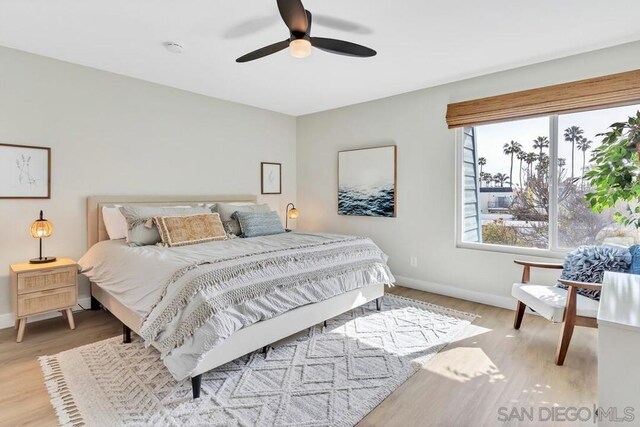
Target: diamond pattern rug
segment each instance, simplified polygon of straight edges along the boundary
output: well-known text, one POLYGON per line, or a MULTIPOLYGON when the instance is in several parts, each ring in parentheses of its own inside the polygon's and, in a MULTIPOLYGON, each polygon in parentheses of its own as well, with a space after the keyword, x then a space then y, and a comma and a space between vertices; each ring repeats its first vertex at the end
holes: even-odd
POLYGON ((476 316, 392 295, 386 295, 382 312, 377 311, 373 302, 329 320, 326 328, 319 325, 269 350, 266 355, 257 351, 218 368, 203 375, 201 399, 191 400, 191 381, 176 382, 159 359, 159 354, 154 348, 145 348, 139 339, 124 345, 119 336, 40 359, 46 385, 61 425, 123 426, 350 426, 355 424, 419 369, 421 365, 464 331, 476 316))

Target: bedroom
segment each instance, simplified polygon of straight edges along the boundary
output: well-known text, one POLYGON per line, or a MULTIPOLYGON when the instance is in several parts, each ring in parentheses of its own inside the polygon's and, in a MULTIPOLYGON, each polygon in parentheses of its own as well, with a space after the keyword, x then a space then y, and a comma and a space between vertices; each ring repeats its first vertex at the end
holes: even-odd
MULTIPOLYGON (((226 196, 248 203, 267 204, 285 226, 298 232, 366 236, 386 255, 396 286, 385 288, 380 315, 392 312, 395 294, 479 317, 450 317, 464 326, 464 337, 448 336, 414 375, 413 367, 380 381, 381 397, 366 393, 350 396, 359 403, 343 425, 510 425, 500 414, 534 406, 536 417, 521 424, 544 425, 543 412, 550 407, 602 407, 600 388, 620 379, 621 370, 603 377, 599 369, 623 365, 625 374, 636 368, 619 361, 600 368, 604 328, 576 328, 563 366, 554 365, 561 325, 528 313, 520 330, 514 330, 512 284, 521 280, 522 268, 512 262, 517 259, 562 263, 564 254, 515 247, 476 247, 460 238, 461 127, 448 128, 447 105, 640 70, 640 33, 631 26, 619 25, 611 6, 631 17, 640 12, 634 1, 539 3, 516 6, 504 2, 433 5, 414 2, 398 11, 390 4, 370 6, 360 0, 304 4, 313 14, 313 35, 347 40, 377 50, 375 57, 357 58, 330 54, 314 48, 308 58, 292 58, 287 50, 247 63, 235 63, 239 56, 289 36, 275 1, 226 4, 219 2, 170 3, 28 2, 0 0, 0 144, 50 148, 50 198, 0 199, 0 263, 4 265, 0 282, 0 379, 0 424, 65 424, 65 411, 55 404, 39 359, 116 337, 115 345, 122 346, 122 322, 105 310, 92 311, 89 279, 79 274, 73 331, 57 311, 27 318, 22 343, 16 343, 10 266, 38 257, 38 241, 29 232, 41 209, 53 226, 52 236, 42 239, 43 255, 80 260, 87 252, 90 239, 89 197, 114 197, 108 203, 151 200, 155 206, 224 202, 226 196), (338 213, 339 151, 395 145, 395 217, 343 215, 338 213), (279 189, 262 194, 263 163, 279 164, 279 189), (581 24, 568 30, 565 17, 579 9, 581 24), (291 203, 299 217, 286 219, 291 203), (499 20, 500 25, 487 25, 486 20, 499 20), (169 50, 168 41, 181 46, 169 50)), ((216 382, 204 376, 201 397, 193 401, 191 381, 180 386, 176 406, 165 405, 157 412, 176 419, 180 408, 194 415, 221 409, 210 402, 216 382)), ((375 319, 377 308, 372 298, 365 305, 320 319, 301 336, 310 339, 341 333, 345 315, 366 311, 375 319)), ((93 373, 70 398, 87 424, 104 413, 85 409, 81 394, 105 393, 110 398, 135 400, 117 387, 102 390, 93 373)), ((287 423, 250 410, 235 415, 237 423, 264 425, 287 423)), ((290 341, 269 346, 265 357, 260 344, 251 349, 255 364, 293 348, 290 341)), ((509 173, 509 157, 489 154, 484 171, 509 173)), ((534 283, 553 285, 560 271, 533 271, 534 283)), ((328 371, 308 360, 309 379, 322 385, 328 371)), ((621 103, 630 108, 639 104, 636 78, 625 92, 637 95, 621 103)), ((288 414, 293 425, 308 421, 303 414, 288 414)), ((378 348, 387 364, 402 359, 378 348)), ((157 375, 167 379, 168 369, 157 360, 157 375)), ((557 157, 569 145, 544 149, 557 157)), ((576 169, 582 168, 582 151, 576 151, 576 169)), ((605 405, 623 408, 631 404, 608 401, 605 405)), ((270 377, 259 382, 266 387, 280 377, 270 377)), ((148 416, 142 403, 134 415, 148 416)), ((141 344, 134 330, 132 345, 141 344)), ((72 382, 74 371, 62 375, 72 382)), ((337 425, 337 417, 323 423, 337 425)))

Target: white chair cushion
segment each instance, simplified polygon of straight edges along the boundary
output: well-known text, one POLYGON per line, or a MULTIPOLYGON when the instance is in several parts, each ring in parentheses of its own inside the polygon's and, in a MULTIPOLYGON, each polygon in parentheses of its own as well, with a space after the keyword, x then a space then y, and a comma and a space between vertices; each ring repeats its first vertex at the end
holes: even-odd
MULTIPOLYGON (((566 306, 567 294, 567 290, 553 286, 545 286, 532 284, 514 283, 512 289, 512 296, 526 305, 547 319, 555 323, 562 322, 564 317, 564 311, 566 306)), ((596 318, 598 313, 599 302, 578 294, 577 297, 577 316, 596 318)))

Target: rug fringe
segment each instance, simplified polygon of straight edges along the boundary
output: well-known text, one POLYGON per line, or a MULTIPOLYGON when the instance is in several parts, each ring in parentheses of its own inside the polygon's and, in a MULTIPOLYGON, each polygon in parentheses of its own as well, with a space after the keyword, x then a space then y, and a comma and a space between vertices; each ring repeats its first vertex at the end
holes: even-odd
POLYGON ((51 403, 55 411, 61 426, 77 427, 86 425, 77 407, 73 398, 72 393, 66 381, 58 360, 56 356, 42 356, 39 359, 44 378, 44 384, 49 394, 51 403))

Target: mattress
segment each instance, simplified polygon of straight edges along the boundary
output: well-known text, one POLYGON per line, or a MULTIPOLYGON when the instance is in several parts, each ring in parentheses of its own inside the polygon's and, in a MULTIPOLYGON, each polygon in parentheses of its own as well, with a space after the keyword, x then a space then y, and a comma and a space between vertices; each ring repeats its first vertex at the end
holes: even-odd
POLYGON ((173 248, 155 246, 129 247, 123 240, 103 241, 93 246, 78 262, 84 275, 142 318, 140 330, 145 343, 159 349, 165 364, 176 379, 182 379, 192 373, 203 355, 237 331, 243 328, 301 306, 321 301, 375 283, 393 283, 394 279, 386 264, 387 257, 370 239, 330 234, 293 232, 269 236, 213 242, 173 248))

